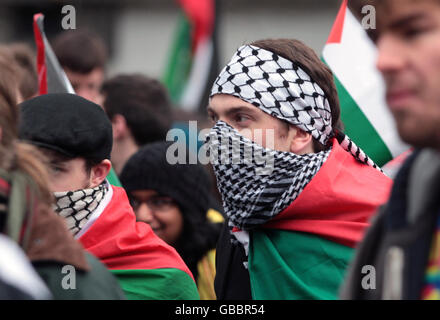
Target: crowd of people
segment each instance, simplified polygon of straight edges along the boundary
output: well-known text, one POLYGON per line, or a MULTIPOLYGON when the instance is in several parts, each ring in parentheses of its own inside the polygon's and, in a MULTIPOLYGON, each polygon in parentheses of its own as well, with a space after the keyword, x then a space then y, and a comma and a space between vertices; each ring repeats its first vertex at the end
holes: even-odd
POLYGON ((186 141, 167 141, 167 132, 176 126, 175 108, 160 80, 139 74, 119 74, 108 79, 106 73, 107 54, 105 44, 98 36, 83 30, 62 32, 53 42, 53 51, 77 94, 53 93, 39 95, 34 52, 24 44, 4 44, 0 49, 0 299, 181 299, 185 300, 290 299, 440 299, 440 203, 436 195, 440 186, 440 2, 436 0, 352 0, 348 5, 360 21, 363 5, 375 5, 378 27, 367 32, 378 48, 377 68, 384 78, 387 90, 386 99, 401 138, 414 148, 402 163, 394 179, 389 178, 344 131, 339 98, 332 72, 306 43, 293 39, 270 38, 253 41, 239 47, 213 83, 206 113, 212 124, 204 146, 211 164, 194 163, 186 141), (107 178, 113 167, 123 187, 110 184, 107 178), (170 162, 170 152, 184 151, 183 162, 170 162), (365 272, 365 266, 374 270, 374 276, 365 272))

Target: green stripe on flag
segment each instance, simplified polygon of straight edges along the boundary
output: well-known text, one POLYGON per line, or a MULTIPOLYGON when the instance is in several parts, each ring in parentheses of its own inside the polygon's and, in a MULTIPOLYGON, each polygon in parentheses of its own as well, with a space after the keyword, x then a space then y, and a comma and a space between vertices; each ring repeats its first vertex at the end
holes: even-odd
MULTIPOLYGON (((381 167, 393 158, 392 154, 376 130, 356 102, 336 76, 334 75, 335 83, 339 99, 341 111, 341 119, 345 128, 344 132, 379 166, 381 167)), ((321 59, 328 65, 324 58, 321 59)))
POLYGON ((106 178, 111 185, 119 187, 122 187, 122 185, 119 180, 113 168, 112 167, 109 173, 106 178))
POLYGON ((393 158, 391 153, 373 126, 339 80, 335 76, 334 78, 337 89, 341 107, 341 119, 345 127, 344 131, 377 165, 382 166, 393 158))
POLYGON ((127 299, 132 300, 199 300, 199 296, 196 285, 191 277, 185 272, 179 269, 173 268, 158 269, 140 270, 136 269, 130 270, 110 270, 118 279, 121 287, 127 299))
POLYGON ((163 82, 167 88, 173 102, 178 103, 184 90, 191 67, 192 61, 192 56, 191 25, 185 15, 181 14, 172 47, 168 65, 164 75, 163 82))
POLYGON ((345 276, 346 269, 352 257, 354 249, 325 239, 316 235, 301 232, 277 230, 255 230, 250 233, 251 238, 249 252, 249 270, 252 295, 253 299, 262 300, 286 300, 319 299, 332 300, 337 298, 339 288, 345 276))

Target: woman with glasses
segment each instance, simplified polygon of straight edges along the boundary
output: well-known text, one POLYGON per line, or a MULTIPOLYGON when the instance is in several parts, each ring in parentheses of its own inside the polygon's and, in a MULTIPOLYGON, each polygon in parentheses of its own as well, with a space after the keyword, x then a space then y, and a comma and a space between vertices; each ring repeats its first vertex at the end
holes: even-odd
MULTIPOLYGON (((215 299, 214 285, 215 269, 215 248, 221 229, 224 217, 218 212, 220 205, 215 199, 212 192, 213 184, 208 173, 201 164, 189 164, 189 160, 182 164, 170 164, 167 160, 167 149, 173 144, 169 142, 157 142, 145 146, 130 158, 122 170, 120 177, 121 182, 128 194, 138 221, 142 221, 149 224, 154 232, 163 240, 175 248, 190 269, 196 281, 201 299, 215 299)), ((188 159, 188 150, 186 150, 186 158, 188 159)))

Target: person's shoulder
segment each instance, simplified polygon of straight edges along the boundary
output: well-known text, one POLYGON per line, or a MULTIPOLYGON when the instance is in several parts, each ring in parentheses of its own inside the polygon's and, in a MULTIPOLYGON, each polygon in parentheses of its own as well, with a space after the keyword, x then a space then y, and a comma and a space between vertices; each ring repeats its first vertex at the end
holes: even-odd
POLYGON ((89 253, 85 253, 86 258, 90 268, 87 270, 78 269, 73 266, 53 260, 52 261, 34 262, 35 268, 50 290, 55 300, 87 300, 91 299, 96 300, 117 300, 126 299, 114 275, 97 259, 89 253))
POLYGON ((51 295, 48 289, 24 253, 16 243, 9 238, 0 234, 0 251, 2 254, 2 259, 0 259, 0 285, 1 291, 0 295, 1 299, 50 299, 51 295))
POLYGON ((105 265, 101 263, 98 259, 89 253, 86 253, 86 259, 90 266, 90 271, 84 275, 84 282, 90 287, 92 287, 91 293, 89 289, 89 293, 94 295, 93 299, 107 299, 118 300, 125 299, 124 294, 115 276, 107 269, 105 265))

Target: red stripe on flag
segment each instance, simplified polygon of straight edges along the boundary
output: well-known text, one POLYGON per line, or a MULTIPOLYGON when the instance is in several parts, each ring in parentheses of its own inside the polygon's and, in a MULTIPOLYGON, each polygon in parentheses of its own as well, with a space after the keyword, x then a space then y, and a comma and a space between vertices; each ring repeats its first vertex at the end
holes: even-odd
POLYGON ((100 259, 111 270, 155 269, 170 268, 174 268, 184 271, 194 279, 191 272, 175 249, 167 244, 156 235, 148 224, 141 222, 137 222, 135 215, 123 188, 112 186, 113 192, 112 199, 100 216, 84 234, 79 239, 84 248, 100 259))
POLYGON ((4 180, 0 179, 0 190, 5 193, 9 193, 10 189, 10 185, 4 180))
POLYGON ((342 4, 340 8, 334 24, 330 33, 329 37, 327 41, 327 44, 332 43, 340 43, 341 41, 343 29, 345 18, 347 6, 347 1, 349 0, 343 0, 342 4))
POLYGON ((215 9, 214 0, 178 0, 181 6, 185 12, 192 26, 192 52, 194 53, 199 43, 204 39, 210 36, 214 29, 215 9))
POLYGON ((44 19, 44 15, 42 13, 34 14, 33 21, 34 36, 37 48, 37 66, 39 86, 39 94, 47 94, 47 71, 45 61, 45 49, 43 37, 40 29, 38 25, 38 19, 44 19))
POLYGON ((340 244, 354 248, 362 238, 371 218, 375 213, 378 207, 382 205, 387 201, 392 184, 392 180, 373 168, 359 162, 341 147, 335 138, 333 140, 332 150, 327 160, 318 172, 295 200, 283 211, 263 226, 267 228, 304 232, 314 234, 340 244))

